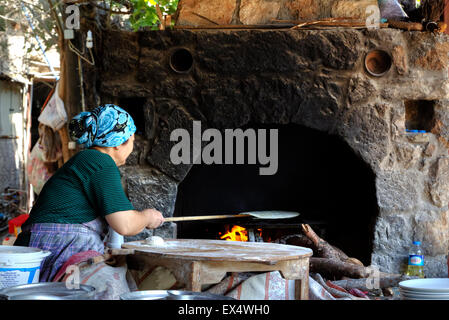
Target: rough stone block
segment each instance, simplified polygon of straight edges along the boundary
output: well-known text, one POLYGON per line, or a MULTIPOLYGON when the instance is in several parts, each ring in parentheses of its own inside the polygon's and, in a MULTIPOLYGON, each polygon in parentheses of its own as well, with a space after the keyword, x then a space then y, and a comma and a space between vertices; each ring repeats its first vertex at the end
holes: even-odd
POLYGON ((130 73, 131 70, 135 70, 137 68, 139 57, 139 52, 138 37, 137 33, 112 31, 109 33, 105 34, 102 45, 104 49, 101 61, 103 70, 106 72, 101 74, 107 78, 117 76, 122 76, 130 73), (121 41, 116 41, 118 37, 121 41))
POLYGON ((299 55, 308 61, 309 64, 316 61, 321 63, 328 68, 340 70, 350 70, 355 68, 361 54, 360 48, 362 45, 360 34, 351 30, 339 31, 335 31, 333 30, 325 34, 320 31, 310 30, 310 31, 299 34, 299 41, 290 44, 296 55, 299 55), (328 58, 332 56, 332 60, 328 58))
POLYGON ((377 220, 377 221, 374 233, 374 245, 371 264, 379 267, 382 272, 399 273, 404 271, 406 267, 408 252, 413 236, 413 222, 410 215, 398 213, 389 214, 382 214, 377 220))
POLYGON ((239 18, 242 23, 247 25, 258 24, 267 24, 271 23, 271 20, 277 18, 279 11, 281 7, 281 1, 257 0, 241 0, 241 2, 239 14, 239 18))
POLYGON ((373 82, 367 78, 363 78, 359 75, 349 80, 348 96, 351 103, 357 103, 365 101, 369 99, 374 95, 377 90, 373 82))
MULTIPOLYGON (((322 0, 288 0, 284 2, 279 11, 279 19, 284 20, 311 20, 319 18, 323 13, 321 5, 322 0)), ((329 3, 329 0, 325 1, 329 3)))
POLYGON ((415 167, 420 160, 422 155, 423 149, 420 145, 416 145, 408 143, 396 142, 394 145, 394 150, 396 157, 396 161, 399 166, 403 168, 407 169, 415 167))
POLYGON ((423 189, 422 182, 422 174, 418 172, 414 172, 413 170, 401 170, 399 171, 381 171, 377 173, 376 184, 377 195, 379 207, 383 209, 395 211, 409 211, 415 208, 418 204, 423 189))
POLYGON ((399 45, 394 47, 391 53, 392 54, 393 64, 395 67, 396 71, 399 75, 403 75, 407 73, 408 71, 408 57, 404 48, 404 47, 399 45))
MULTIPOLYGON (((129 166, 124 166, 119 168, 122 174, 126 192, 135 209, 140 211, 149 208, 153 208, 161 212, 165 218, 173 216, 176 199, 177 189, 177 183, 172 179, 152 168, 129 166)), ((176 224, 172 223, 165 223, 160 227, 153 230, 145 229, 140 233, 134 236, 125 237, 126 242, 141 240, 153 235, 158 235, 164 238, 176 238, 176 224)))
POLYGON ((145 167, 124 166, 120 167, 123 177, 126 191, 131 202, 136 210, 142 210, 148 208, 154 208, 162 213, 165 217, 169 217, 173 216, 175 201, 176 203, 177 185, 176 181, 154 169, 145 167))
POLYGON ((435 125, 433 129, 432 130, 433 133, 438 135, 447 140, 449 140, 449 100, 440 100, 442 101, 437 101, 437 102, 434 106, 434 113, 435 125))
POLYGON ((212 21, 218 24, 224 25, 227 24, 231 24, 232 19, 236 8, 236 0, 209 0, 205 1, 197 0, 180 0, 177 8, 176 19, 176 25, 182 26, 183 25, 195 26, 206 25, 213 25, 212 21))
POLYGON ((410 242, 413 237, 413 221, 411 215, 404 213, 395 212, 389 213, 381 214, 377 220, 377 221, 374 233, 375 237, 375 249, 381 252, 397 252, 406 254, 410 245, 410 242))
POLYGON ((432 157, 436 149, 436 145, 434 143, 430 142, 429 142, 424 151, 424 155, 427 157, 432 157))
POLYGON ((391 143, 390 138, 390 125, 389 123, 390 107, 385 105, 368 105, 347 111, 338 124, 338 130, 348 143, 356 152, 360 154, 363 159, 374 168, 379 168, 384 160, 387 158, 390 153, 391 143))
POLYGON ((413 216, 414 226, 414 238, 422 242, 422 247, 425 255, 434 257, 439 255, 448 254, 449 252, 449 211, 432 211, 430 212, 418 212, 413 216))
POLYGON ((378 0, 335 0, 332 5, 331 16, 336 18, 339 17, 345 17, 343 18, 349 17, 357 19, 366 20, 367 17, 366 10, 368 6, 378 6, 378 0))
POLYGON ((446 278, 448 277, 448 273, 447 254, 443 254, 445 255, 434 256, 436 257, 429 256, 425 256, 424 259, 425 264, 424 267, 424 273, 427 279, 428 278, 446 278))
POLYGON ((414 65, 423 69, 434 71, 446 70, 448 69, 449 61, 448 50, 449 52, 449 43, 436 43, 434 47, 429 48, 414 60, 414 65))
POLYGON ((303 125, 308 127, 327 132, 333 132, 333 131, 337 125, 341 103, 338 99, 341 95, 341 90, 339 86, 332 83, 326 82, 326 79, 315 79, 315 82, 303 81, 299 89, 301 99, 298 109, 291 122, 303 125))
POLYGON ((158 50, 150 49, 143 47, 140 54, 136 77, 137 81, 142 82, 158 82, 164 79, 166 79, 169 74, 168 62, 162 52, 158 50))
POLYGON ((377 251, 373 253, 371 263, 373 266, 377 266, 381 272, 396 274, 403 274, 406 272, 407 264, 407 258, 406 254, 402 255, 393 255, 391 251, 389 252, 379 252, 377 251))
POLYGON ((449 202, 449 157, 445 156, 438 159, 430 172, 433 173, 431 177, 432 181, 430 185, 430 192, 431 198, 434 204, 439 207, 446 207, 449 202))
POLYGON ((298 40, 298 33, 290 32, 282 32, 276 31, 267 33, 259 30, 254 32, 244 32, 216 33, 212 35, 205 33, 197 33, 197 37, 196 55, 198 58, 197 64, 198 68, 209 73, 208 82, 212 75, 221 78, 228 76, 233 78, 236 77, 243 79, 249 76, 260 75, 262 72, 268 74, 276 74, 289 73, 295 70, 302 70, 308 67, 310 62, 299 58, 302 54, 298 51, 294 45, 298 40), (265 50, 270 46, 276 47, 276 50, 265 50), (251 45, 250 46, 242 45, 244 43, 252 44, 257 43, 257 46, 251 45), (213 43, 218 45, 211 45, 213 43))
POLYGON ((192 165, 193 164, 173 164, 170 158, 171 151, 174 145, 178 143, 177 141, 170 141, 170 134, 176 129, 186 129, 190 135, 190 143, 192 146, 192 139, 193 135, 192 131, 193 119, 184 111, 178 108, 176 108, 171 114, 167 120, 166 127, 162 129, 155 143, 148 154, 147 159, 148 162, 169 176, 178 181, 182 181, 189 171, 192 165))

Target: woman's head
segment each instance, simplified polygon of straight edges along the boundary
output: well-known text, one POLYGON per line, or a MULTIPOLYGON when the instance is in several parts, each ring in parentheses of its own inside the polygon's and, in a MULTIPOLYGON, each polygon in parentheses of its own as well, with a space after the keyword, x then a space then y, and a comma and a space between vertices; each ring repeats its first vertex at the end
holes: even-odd
POLYGON ((132 118, 124 109, 112 104, 108 104, 98 107, 90 112, 82 112, 73 118, 69 125, 70 136, 79 144, 86 146, 88 148, 94 147, 107 148, 113 148, 119 151, 117 154, 120 158, 125 157, 124 161, 131 152, 133 147, 134 134, 137 129, 132 118))
POLYGON ((124 109, 112 104, 105 104, 107 105, 100 106, 89 112, 82 112, 73 118, 69 125, 70 134, 73 140, 77 141, 77 143, 84 145, 88 148, 93 146, 106 147, 115 147, 120 145, 129 139, 136 132, 136 127, 132 118, 124 109))

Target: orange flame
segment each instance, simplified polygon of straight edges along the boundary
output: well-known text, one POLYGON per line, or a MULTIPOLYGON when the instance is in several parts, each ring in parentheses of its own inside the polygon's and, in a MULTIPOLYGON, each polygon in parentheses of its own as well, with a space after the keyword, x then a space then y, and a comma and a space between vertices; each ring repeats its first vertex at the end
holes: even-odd
POLYGON ((248 241, 248 233, 246 229, 242 227, 236 225, 232 227, 231 231, 229 231, 222 236, 221 235, 220 239, 224 239, 228 241, 248 241))

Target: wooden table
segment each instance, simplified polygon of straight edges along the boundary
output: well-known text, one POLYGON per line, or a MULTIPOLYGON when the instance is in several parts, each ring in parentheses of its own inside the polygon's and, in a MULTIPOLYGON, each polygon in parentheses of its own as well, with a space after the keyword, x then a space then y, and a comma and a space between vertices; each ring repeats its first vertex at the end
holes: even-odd
POLYGON ((312 254, 312 249, 295 246, 272 243, 213 240, 166 239, 163 247, 149 246, 144 240, 125 243, 121 248, 134 249, 135 253, 129 257, 129 265, 136 269, 143 269, 151 267, 162 266, 172 271, 177 280, 186 286, 186 290, 200 292, 203 284, 212 284, 219 283, 225 276, 227 272, 256 272, 279 271, 285 280, 295 280, 295 298, 299 300, 308 300, 309 258, 312 254))

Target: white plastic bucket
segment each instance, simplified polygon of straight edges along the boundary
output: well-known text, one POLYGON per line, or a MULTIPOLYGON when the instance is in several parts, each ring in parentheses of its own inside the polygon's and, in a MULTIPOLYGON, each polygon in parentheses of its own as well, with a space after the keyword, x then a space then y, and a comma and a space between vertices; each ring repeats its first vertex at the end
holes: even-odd
POLYGON ((0 245, 0 289, 20 285, 35 283, 39 282, 39 279, 41 264, 45 257, 49 256, 52 252, 46 251, 36 248, 16 246, 4 246, 0 245))

